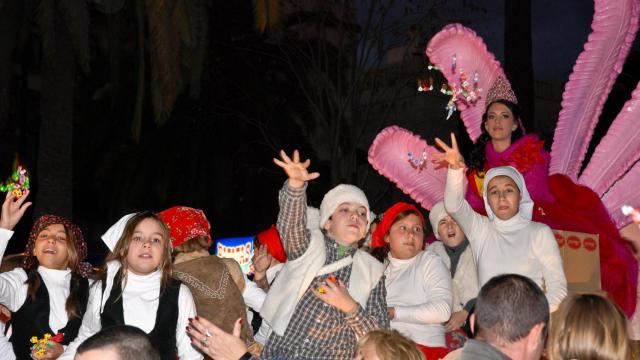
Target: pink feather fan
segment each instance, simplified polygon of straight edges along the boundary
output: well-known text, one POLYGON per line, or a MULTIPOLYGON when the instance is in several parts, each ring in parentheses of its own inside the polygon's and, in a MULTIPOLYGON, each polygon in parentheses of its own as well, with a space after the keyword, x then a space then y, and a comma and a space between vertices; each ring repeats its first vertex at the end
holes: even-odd
POLYGON ((427 144, 425 140, 407 130, 397 126, 391 126, 384 129, 378 134, 369 150, 368 159, 372 166, 382 175, 394 182, 405 193, 409 195, 424 208, 428 210, 437 202, 443 199, 446 176, 446 167, 438 168, 431 163, 432 154, 439 152, 436 148, 427 144), (424 163, 417 165, 411 161, 409 153, 416 157, 420 156, 423 152, 427 154, 424 163))
POLYGON ((576 179, 603 106, 616 78, 620 72, 636 34, 638 22, 638 0, 615 1, 599 0, 595 2, 595 11, 592 30, 582 52, 577 60, 563 94, 562 106, 554 136, 551 155, 550 174, 560 173, 576 179))
MULTIPOLYGON (((601 196, 619 179, 628 171, 631 166, 640 159, 640 127, 638 121, 640 117, 640 82, 632 94, 632 98, 627 101, 607 132, 598 145, 587 166, 579 179, 580 183, 589 187, 600 196, 601 196)), ((620 209, 609 209, 610 213, 614 213, 620 209)), ((638 192, 634 188, 627 188, 633 192, 638 192)))
POLYGON ((493 54, 487 50, 487 46, 479 36, 472 30, 460 24, 451 24, 446 26, 431 39, 427 45, 426 54, 431 62, 437 66, 450 84, 460 83, 460 71, 464 71, 468 77, 473 77, 476 72, 478 73, 478 86, 481 90, 479 100, 468 107, 459 102, 457 106, 471 140, 475 142, 481 133, 482 116, 486 106, 485 101, 486 93, 497 77, 504 74, 499 62, 495 58, 493 54))

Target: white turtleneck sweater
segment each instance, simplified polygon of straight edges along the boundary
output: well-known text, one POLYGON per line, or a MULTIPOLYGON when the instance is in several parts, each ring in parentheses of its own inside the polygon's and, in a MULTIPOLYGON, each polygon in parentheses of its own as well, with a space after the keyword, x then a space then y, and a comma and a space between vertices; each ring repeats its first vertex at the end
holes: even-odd
MULTIPOLYGON (((66 326, 68 319, 65 307, 66 300, 70 292, 69 288, 71 276, 71 269, 59 270, 51 269, 39 266, 37 270, 41 277, 46 287, 49 294, 50 313, 49 314, 49 326, 54 333, 66 326)), ((0 274, 0 303, 6 306, 10 311, 14 312, 20 309, 26 300, 27 296, 28 285, 25 283, 27 279, 27 274, 21 267, 14 270, 0 274)), ((3 331, 0 334, 0 356, 4 359, 15 359, 12 347, 8 339, 4 335, 4 324, 1 325, 3 331)), ((0 228, 0 261, 1 261, 9 241, 14 232, 9 230, 0 228)), ((33 335, 41 336, 44 334, 34 334, 33 335)))
POLYGON ((493 277, 498 275, 511 273, 527 276, 539 285, 545 292, 551 312, 555 311, 560 303, 567 293, 567 284, 563 269, 562 261, 557 243, 551 230, 547 225, 529 220, 517 214, 508 220, 501 220, 496 217, 492 220, 475 212, 464 198, 464 169, 449 169, 446 182, 444 203, 446 210, 456 221, 467 236, 473 252, 478 268, 478 279, 481 286, 493 277))
POLYGON ((389 252, 387 265, 384 272, 387 295, 387 307, 395 307, 395 318, 390 322, 390 326, 419 344, 431 347, 445 347, 444 326, 441 324, 448 320, 451 314, 452 288, 450 273, 438 255, 430 251, 422 251, 411 259, 396 259, 389 252))
MULTIPOLYGON (((71 269, 61 270, 50 269, 39 265, 37 270, 46 286, 49 296, 50 305, 49 326, 54 333, 66 326, 68 319, 65 307, 66 300, 69 294, 69 290, 71 275, 71 269)), ((27 279, 27 274, 21 267, 14 270, 0 274, 0 303, 6 306, 10 311, 14 312, 20 309, 26 300, 27 296, 28 285, 25 283, 27 279)), ((0 229, 0 261, 13 232, 5 229, 0 229)))
MULTIPOLYGON (((122 294, 125 324, 135 326, 148 333, 154 329, 159 301, 162 271, 158 270, 150 274, 141 276, 128 272, 127 277, 127 282, 122 294)), ((88 306, 78 335, 59 359, 73 359, 77 348, 84 340, 101 330, 101 321, 100 314, 110 294, 115 276, 121 265, 118 261, 112 261, 107 264, 108 268, 104 297, 102 293, 102 286, 100 282, 91 287, 88 306)), ((176 331, 176 343, 178 351, 178 355, 181 360, 190 359, 202 359, 203 355, 193 348, 186 332, 186 326, 189 325, 188 318, 196 317, 196 307, 191 293, 186 285, 181 285, 179 294, 178 303, 179 310, 176 331)))

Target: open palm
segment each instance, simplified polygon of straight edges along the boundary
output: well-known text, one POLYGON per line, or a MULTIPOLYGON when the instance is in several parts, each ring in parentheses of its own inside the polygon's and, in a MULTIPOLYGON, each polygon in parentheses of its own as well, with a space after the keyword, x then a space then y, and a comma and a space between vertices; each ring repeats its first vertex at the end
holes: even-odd
POLYGON ((320 174, 317 172, 309 173, 308 169, 310 165, 310 161, 308 158, 305 162, 300 162, 300 156, 298 151, 295 149, 291 159, 282 149, 280 152, 280 159, 273 158, 274 163, 283 169, 286 173, 289 179, 289 185, 295 188, 302 187, 306 181, 309 181, 317 178, 320 174))

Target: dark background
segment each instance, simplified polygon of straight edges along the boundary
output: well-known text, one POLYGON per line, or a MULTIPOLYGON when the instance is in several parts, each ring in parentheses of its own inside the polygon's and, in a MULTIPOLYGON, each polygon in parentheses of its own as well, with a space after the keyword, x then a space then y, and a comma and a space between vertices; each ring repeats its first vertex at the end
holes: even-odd
MULTIPOLYGON (((98 237, 123 214, 146 209, 157 211, 179 204, 203 209, 211 222, 213 238, 251 235, 269 227, 277 217, 277 192, 286 177, 271 161, 279 149, 298 149, 322 175, 308 187, 309 203, 318 206, 324 192, 339 182, 350 182, 362 187, 370 198, 372 210, 379 213, 396 201, 408 198, 367 164, 366 153, 372 140, 382 128, 396 123, 429 139, 461 129, 456 116, 445 121, 447 97, 437 92, 417 93, 416 81, 429 75, 442 82, 438 75, 428 72, 424 48, 430 37, 447 23, 460 22, 476 30, 504 65, 523 107, 527 129, 538 132, 550 145, 564 85, 589 33, 594 4, 586 1, 378 1, 314 1, 102 0, 0 0, 0 177, 9 176, 16 153, 31 173, 33 208, 26 213, 6 253, 21 252, 32 221, 41 214, 53 213, 70 217, 82 226, 95 264, 106 251, 98 237)), ((607 102, 593 144, 601 137, 639 80, 637 40, 607 102)))

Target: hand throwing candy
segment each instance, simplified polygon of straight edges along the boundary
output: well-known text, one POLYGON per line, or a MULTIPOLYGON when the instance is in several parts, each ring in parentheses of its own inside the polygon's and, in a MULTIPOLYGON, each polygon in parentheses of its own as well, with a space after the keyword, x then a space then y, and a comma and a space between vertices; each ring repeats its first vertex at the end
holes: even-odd
POLYGON ((4 184, 0 184, 0 191, 5 192, 12 191, 19 199, 24 193, 26 189, 27 191, 30 187, 29 177, 26 168, 21 165, 17 165, 17 159, 14 163, 14 170, 10 177, 4 184))

